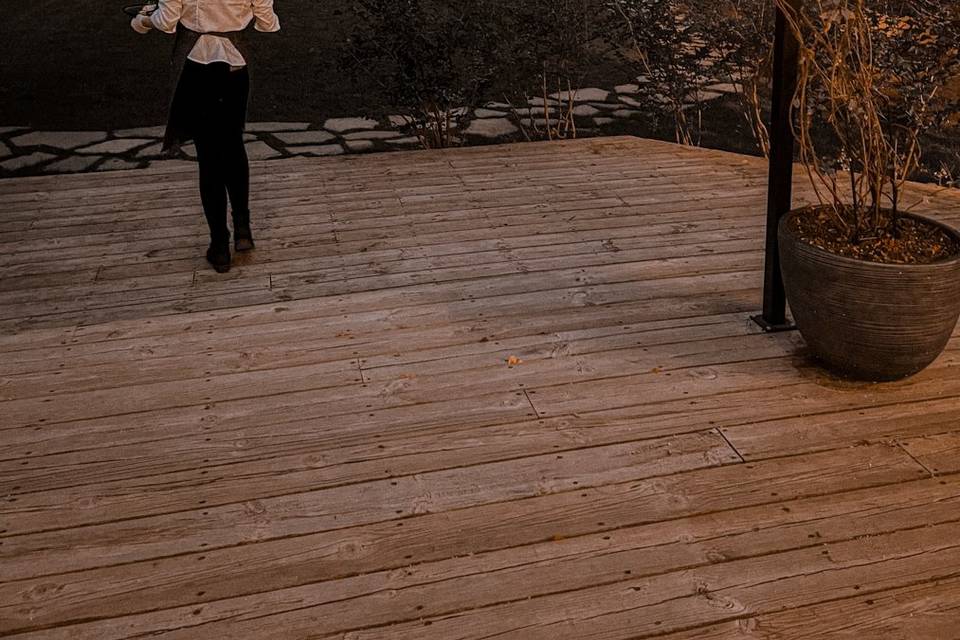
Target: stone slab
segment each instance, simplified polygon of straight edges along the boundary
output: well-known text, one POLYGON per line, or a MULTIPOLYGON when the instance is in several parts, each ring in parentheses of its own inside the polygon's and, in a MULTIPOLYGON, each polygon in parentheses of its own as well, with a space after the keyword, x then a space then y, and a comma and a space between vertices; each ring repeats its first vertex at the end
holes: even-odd
POLYGON ((360 152, 369 151, 374 148, 374 142, 367 140, 349 140, 345 142, 347 149, 351 152, 360 152))
POLYGON ((28 127, 18 126, 5 126, 0 128, 0 135, 3 135, 17 131, 21 131, 29 128, 28 127))
POLYGON ((138 158, 143 157, 147 157, 158 156, 162 155, 162 150, 163 142, 157 142, 153 144, 148 146, 143 149, 139 150, 136 155, 138 158))
POLYGON ((260 141, 246 143, 246 149, 249 160, 261 160, 279 157, 282 154, 264 142, 260 141))
POLYGON ((573 115, 580 117, 592 117, 602 112, 598 109, 590 105, 586 104, 582 104, 575 107, 573 111, 573 115))
POLYGON ((310 125, 310 123, 294 122, 258 122, 254 123, 248 123, 245 128, 249 132, 271 133, 281 131, 291 131, 306 130, 310 125))
POLYGON ((330 144, 326 145, 300 146, 289 149, 290 153, 319 156, 329 156, 340 155, 344 153, 343 147, 339 144, 330 144))
POLYGON ((489 102, 485 104, 485 108, 492 109, 503 109, 508 110, 512 109, 513 105, 503 102, 489 102))
POLYGON ((181 147, 180 150, 182 154, 191 159, 197 159, 197 153, 195 144, 188 144, 181 147))
POLYGON ((600 110, 608 111, 612 111, 618 109, 619 105, 615 103, 594 102, 589 105, 600 110))
POLYGON ((44 167, 43 170, 49 173, 79 173, 87 171, 93 167, 103 157, 99 156, 69 156, 44 167))
POLYGON ((55 158, 56 156, 52 154, 43 152, 35 152, 28 155, 21 155, 10 158, 0 163, 0 168, 9 171, 14 171, 34 166, 55 158))
POLYGON ((504 117, 508 114, 504 111, 500 111, 483 108, 477 108, 474 113, 475 117, 480 118, 493 118, 504 117))
POLYGON ((638 108, 644 108, 648 105, 640 100, 639 100, 626 96, 620 96, 619 98, 620 102, 631 107, 638 108))
POLYGON ((29 133, 13 137, 10 141, 18 147, 43 146, 66 150, 70 150, 107 139, 107 133, 98 131, 34 131, 29 133))
MULTIPOLYGON (((514 112, 514 116, 524 119, 544 117, 544 108, 542 107, 535 107, 518 109, 514 112)), ((552 116, 557 114, 557 110, 547 108, 548 112, 552 116)))
POLYGON ((75 150, 79 154, 123 154, 139 147, 147 145, 154 142, 154 139, 138 138, 117 138, 75 150))
POLYGON ((254 141, 259 139, 259 138, 256 134, 252 133, 244 133, 243 135, 243 139, 245 142, 249 142, 254 141))
MULTIPOLYGON (((609 91, 597 88, 585 88, 573 91, 574 96, 573 99, 576 102, 604 102, 611 96, 609 91)), ((566 102, 570 99, 570 91, 562 91, 550 95, 549 97, 566 102)))
POLYGON ((360 131, 362 132, 357 132, 345 134, 342 137, 346 140, 384 140, 396 138, 401 136, 400 132, 392 131, 360 131))
POLYGON ((617 121, 616 118, 608 117, 598 117, 593 119, 594 124, 599 127, 608 125, 617 121))
POLYGON ((502 118, 498 119, 477 119, 471 122, 469 126, 465 131, 465 135, 485 138, 490 139, 511 135, 518 132, 518 128, 507 118, 502 118))
POLYGON ((557 107, 560 103, 560 101, 556 99, 549 99, 545 101, 542 97, 536 97, 528 100, 528 104, 532 107, 540 107, 542 108, 545 104, 552 107, 557 107))
POLYGON ((408 136, 400 138, 387 140, 386 142, 391 145, 402 146, 420 146, 420 139, 415 136, 408 136))
POLYGON ((391 115, 387 117, 390 125, 397 128, 407 126, 411 123, 411 119, 406 116, 400 115, 391 115))
POLYGON ((640 88, 638 84, 634 84, 625 84, 615 86, 615 92, 619 94, 634 94, 638 93, 640 88))
POLYGON ((620 109, 612 112, 612 116, 616 118, 624 119, 628 119, 640 116, 641 112, 636 110, 628 109, 620 109))
POLYGON ((332 118, 325 121, 324 128, 327 130, 336 133, 342 133, 357 130, 370 130, 375 129, 378 125, 378 121, 367 118, 332 118))
POLYGON ((155 126, 132 128, 114 131, 114 135, 117 137, 133 137, 140 138, 144 137, 159 138, 164 137, 166 129, 165 125, 158 125, 160 126, 155 126))
POLYGON ((12 150, 4 143, 0 141, 0 158, 4 158, 8 157, 12 155, 12 150))
POLYGON ((274 133, 274 136, 285 144, 290 145, 318 145, 326 143, 336 139, 335 135, 325 131, 314 130, 315 131, 282 132, 274 133))

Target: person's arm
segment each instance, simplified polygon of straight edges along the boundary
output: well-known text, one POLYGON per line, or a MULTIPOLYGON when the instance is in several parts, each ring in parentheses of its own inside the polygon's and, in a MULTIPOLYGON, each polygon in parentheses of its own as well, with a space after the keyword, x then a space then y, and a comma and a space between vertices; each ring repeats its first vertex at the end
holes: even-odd
POLYGON ((135 31, 144 35, 154 28, 166 33, 174 33, 182 15, 182 0, 159 0, 150 11, 139 14, 132 19, 131 26, 135 31))
POLYGON ((251 0, 253 13, 255 18, 255 30, 263 32, 275 32, 280 30, 280 26, 279 19, 274 10, 274 0, 251 0))
POLYGON ((153 26, 151 21, 149 15, 141 13, 133 17, 130 24, 133 30, 142 35, 147 33, 153 29, 153 26))
POLYGON ((157 8, 149 17, 152 27, 160 31, 171 34, 176 32, 176 28, 182 16, 183 6, 183 0, 159 0, 157 8))

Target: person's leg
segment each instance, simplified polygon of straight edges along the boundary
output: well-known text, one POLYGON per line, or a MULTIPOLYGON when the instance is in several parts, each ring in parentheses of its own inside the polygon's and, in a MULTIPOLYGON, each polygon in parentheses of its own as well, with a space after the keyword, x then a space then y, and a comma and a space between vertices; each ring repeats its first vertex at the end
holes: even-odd
POLYGON ((219 145, 214 132, 207 131, 196 134, 195 143, 199 167, 199 175, 201 202, 210 232, 211 244, 226 244, 229 240, 229 230, 227 226, 227 193, 219 149, 219 145))
POLYGON ((223 121, 226 125, 224 132, 224 140, 226 161, 224 166, 226 187, 228 192, 233 213, 235 247, 237 251, 248 251, 254 248, 252 233, 250 226, 249 195, 249 165, 243 135, 249 89, 249 79, 247 68, 229 72, 225 106, 226 113, 223 121))
POLYGON ((206 257, 219 273, 229 270, 230 259, 229 246, 230 234, 227 225, 227 195, 225 161, 227 159, 223 131, 223 115, 225 98, 227 66, 223 64, 204 65, 188 62, 202 85, 198 87, 196 109, 197 116, 194 137, 199 167, 200 191, 202 205, 209 229, 211 241, 206 257))

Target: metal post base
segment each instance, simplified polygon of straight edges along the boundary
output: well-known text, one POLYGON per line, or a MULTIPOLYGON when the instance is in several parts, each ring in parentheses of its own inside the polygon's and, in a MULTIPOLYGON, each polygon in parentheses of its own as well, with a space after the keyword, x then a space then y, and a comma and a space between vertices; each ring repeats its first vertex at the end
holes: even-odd
POLYGON ((762 328, 765 333, 778 333, 782 332, 793 331, 797 329, 796 325, 793 323, 788 321, 780 324, 773 324, 769 322, 761 315, 751 316, 751 319, 762 328))

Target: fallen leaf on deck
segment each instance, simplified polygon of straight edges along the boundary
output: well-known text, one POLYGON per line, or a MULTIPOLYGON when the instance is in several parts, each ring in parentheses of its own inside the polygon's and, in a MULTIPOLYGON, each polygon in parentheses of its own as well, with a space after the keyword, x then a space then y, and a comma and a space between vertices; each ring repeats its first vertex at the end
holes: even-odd
POLYGON ((514 366, 522 364, 523 362, 519 357, 515 356, 510 356, 507 360, 508 367, 509 366, 514 366))

